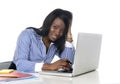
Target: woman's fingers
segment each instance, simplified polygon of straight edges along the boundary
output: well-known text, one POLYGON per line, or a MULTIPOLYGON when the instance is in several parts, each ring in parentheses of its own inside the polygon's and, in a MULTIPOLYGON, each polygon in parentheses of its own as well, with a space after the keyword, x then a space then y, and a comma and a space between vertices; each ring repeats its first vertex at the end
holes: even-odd
POLYGON ((52 64, 52 68, 53 66, 54 70, 58 70, 60 68, 67 69, 65 70, 70 70, 71 69, 70 62, 68 59, 61 59, 53 63, 52 64))

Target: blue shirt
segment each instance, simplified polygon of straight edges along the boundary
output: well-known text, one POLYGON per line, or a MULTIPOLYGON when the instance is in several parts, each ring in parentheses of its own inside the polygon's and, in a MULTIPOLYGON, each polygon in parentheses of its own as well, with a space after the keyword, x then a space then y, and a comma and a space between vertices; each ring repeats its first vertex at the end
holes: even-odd
POLYGON ((35 71, 35 64, 38 63, 51 63, 51 62, 56 54, 59 58, 62 58, 60 59, 66 58, 72 62, 73 64, 75 50, 74 47, 65 47, 64 51, 60 54, 62 55, 58 55, 56 46, 52 42, 49 48, 47 54, 46 52, 46 48, 42 40, 42 36, 38 35, 33 29, 24 29, 26 30, 22 31, 18 38, 17 43, 16 49, 14 55, 14 60, 13 60, 17 67, 17 69, 18 71, 33 72, 35 71))

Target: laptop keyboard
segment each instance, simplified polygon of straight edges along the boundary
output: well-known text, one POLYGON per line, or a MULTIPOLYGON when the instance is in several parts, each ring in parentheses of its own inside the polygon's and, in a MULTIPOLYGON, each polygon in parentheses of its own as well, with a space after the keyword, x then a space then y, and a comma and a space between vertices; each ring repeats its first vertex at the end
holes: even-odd
POLYGON ((66 70, 62 68, 58 69, 58 72, 63 72, 68 73, 72 73, 73 69, 67 70, 66 70))

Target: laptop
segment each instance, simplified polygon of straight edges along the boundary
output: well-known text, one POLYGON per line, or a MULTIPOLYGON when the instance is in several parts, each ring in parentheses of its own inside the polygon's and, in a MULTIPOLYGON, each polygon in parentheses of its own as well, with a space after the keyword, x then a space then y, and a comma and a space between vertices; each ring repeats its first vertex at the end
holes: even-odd
POLYGON ((89 33, 81 33, 79 32, 78 34, 76 48, 74 60, 74 63, 72 67, 73 67, 73 71, 70 73, 65 72, 51 71, 40 71, 39 74, 50 75, 61 76, 72 77, 80 75, 86 73, 96 70, 98 68, 99 60, 100 52, 101 44, 102 36, 101 34, 89 33))

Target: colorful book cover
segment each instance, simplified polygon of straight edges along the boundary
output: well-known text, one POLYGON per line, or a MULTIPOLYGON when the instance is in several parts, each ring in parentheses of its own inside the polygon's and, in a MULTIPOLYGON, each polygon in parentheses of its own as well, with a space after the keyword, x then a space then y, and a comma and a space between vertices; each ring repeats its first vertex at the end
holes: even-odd
POLYGON ((36 78, 37 77, 31 74, 26 73, 22 72, 14 71, 13 72, 7 73, 0 73, 0 81, 9 81, 20 80, 32 78, 36 78))

